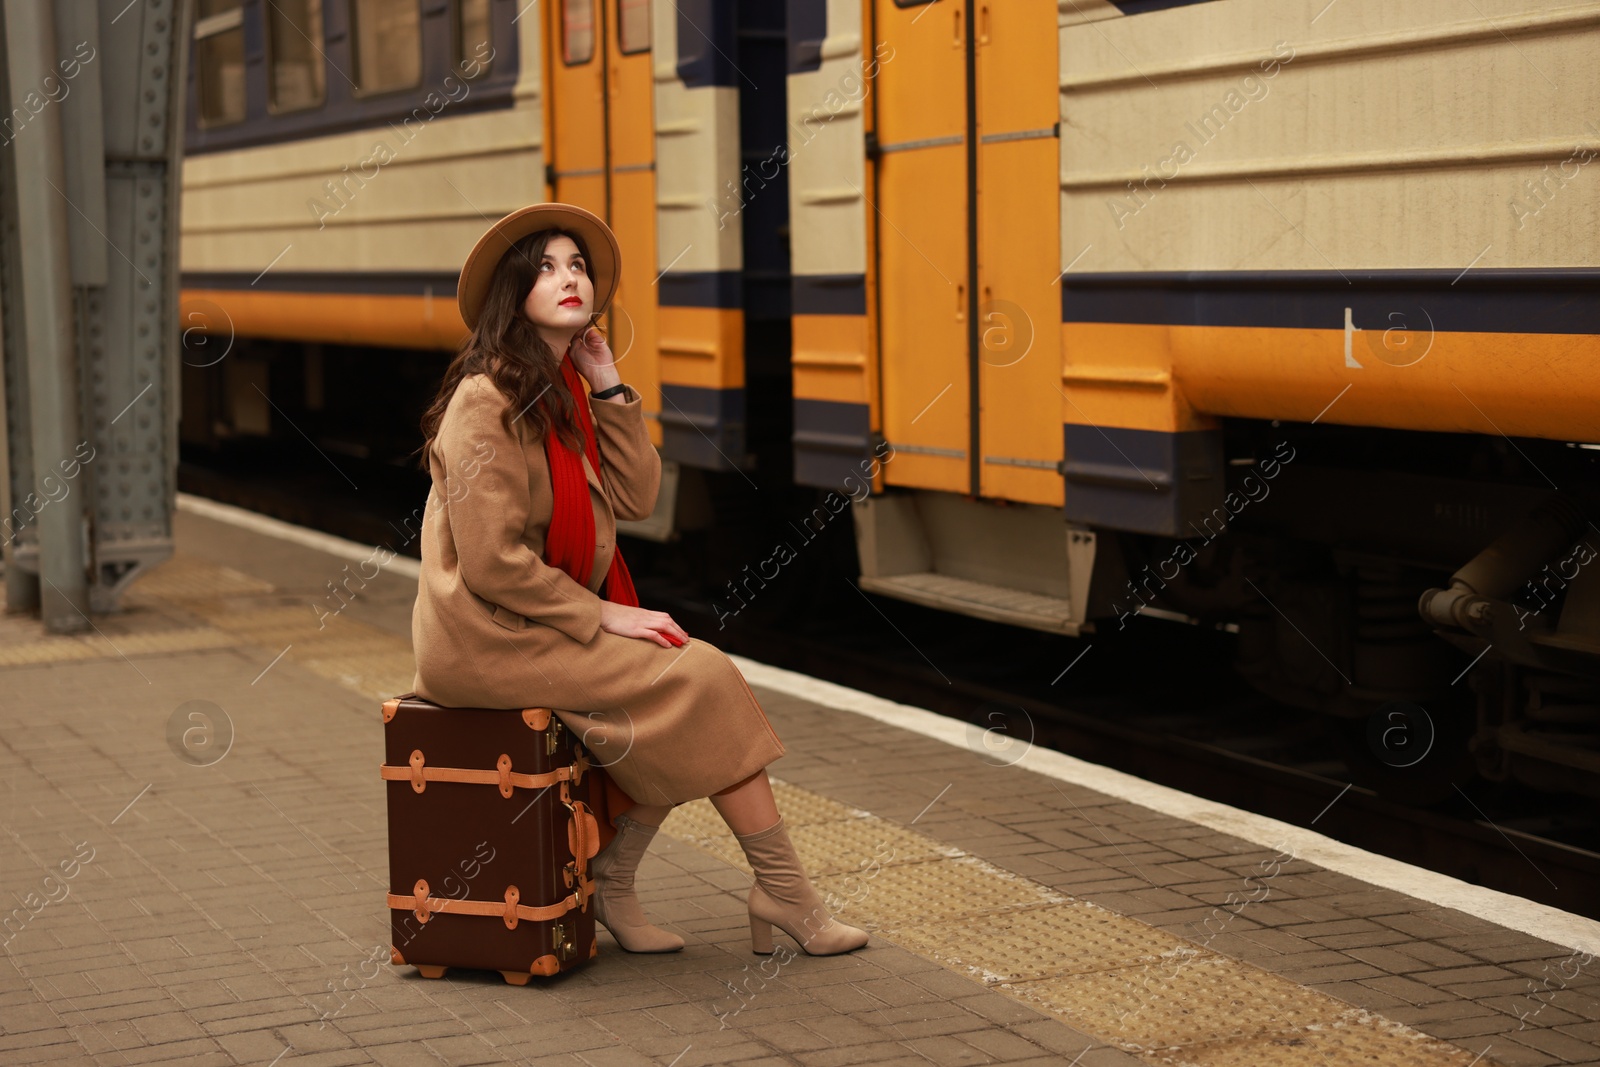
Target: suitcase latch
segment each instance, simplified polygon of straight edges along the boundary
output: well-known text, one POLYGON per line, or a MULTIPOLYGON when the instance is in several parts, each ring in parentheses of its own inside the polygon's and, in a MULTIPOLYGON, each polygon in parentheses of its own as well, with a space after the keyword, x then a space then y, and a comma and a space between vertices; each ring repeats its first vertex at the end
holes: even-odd
POLYGON ((552 928, 552 947, 559 960, 565 961, 573 958, 576 953, 576 946, 569 938, 567 932, 567 924, 560 922, 555 922, 552 928))
POLYGON ((553 718, 546 733, 547 756, 554 756, 559 747, 562 730, 561 721, 553 718))

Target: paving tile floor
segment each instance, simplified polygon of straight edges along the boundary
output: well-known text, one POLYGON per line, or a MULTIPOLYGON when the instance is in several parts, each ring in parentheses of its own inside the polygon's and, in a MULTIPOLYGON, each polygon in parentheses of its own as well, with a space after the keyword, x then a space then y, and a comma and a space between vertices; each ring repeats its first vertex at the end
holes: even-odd
MULTIPOLYGON (((322 652, 301 630, 344 561, 180 511, 179 549, 162 596, 131 597, 128 613, 95 618, 100 634, 51 638, 27 617, 0 618, 0 686, 10 696, 0 732, 0 825, 11 842, 0 885, 13 908, 0 933, 0 1063, 560 1063, 564 1064, 1175 1063, 1124 1049, 1091 1026, 1069 1026, 1037 983, 985 980, 878 934, 868 951, 838 958, 799 958, 754 988, 742 898, 748 877, 702 843, 660 836, 641 872, 641 896, 653 918, 686 936, 686 950, 665 956, 629 956, 602 935, 602 958, 574 974, 520 988, 467 972, 434 982, 388 963, 387 870, 379 696, 398 691, 394 643, 407 641, 414 582, 385 573, 343 609, 322 652)), ((1260 846, 866 719, 758 686, 756 693, 790 750, 772 772, 800 789, 876 815, 890 825, 1080 901, 1455 1046, 1466 1061, 1523 1065, 1600 1063, 1600 967, 1569 949, 1315 867, 1260 846), (1241 909, 1227 906, 1251 885, 1271 890, 1241 909)), ((1348 1047, 1227 1048, 1196 1048, 1189 1062, 1366 1062, 1348 1047)))

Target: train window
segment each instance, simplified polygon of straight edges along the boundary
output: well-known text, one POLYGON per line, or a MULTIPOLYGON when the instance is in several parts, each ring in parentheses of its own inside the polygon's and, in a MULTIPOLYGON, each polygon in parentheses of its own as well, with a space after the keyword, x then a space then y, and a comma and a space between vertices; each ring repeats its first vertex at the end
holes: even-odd
POLYGON ((360 94, 369 94, 416 86, 421 79, 420 5, 418 0, 353 0, 351 13, 354 31, 355 78, 360 94))
POLYGON ((325 67, 320 43, 324 37, 321 0, 272 0, 267 9, 267 37, 269 80, 269 107, 274 111, 292 111, 315 106, 323 102, 325 67))
POLYGON ((563 59, 568 66, 586 63, 594 56, 594 0, 561 0, 561 12, 563 59))
POLYGON ((624 54, 633 54, 647 51, 651 48, 650 0, 618 0, 619 49, 624 54))
POLYGON ((489 0, 459 0, 457 11, 458 68, 468 78, 480 77, 487 72, 490 61, 486 57, 492 56, 489 0))
POLYGON ((199 113, 198 124, 206 127, 238 122, 245 118, 245 80, 242 0, 200 0, 194 31, 199 113))

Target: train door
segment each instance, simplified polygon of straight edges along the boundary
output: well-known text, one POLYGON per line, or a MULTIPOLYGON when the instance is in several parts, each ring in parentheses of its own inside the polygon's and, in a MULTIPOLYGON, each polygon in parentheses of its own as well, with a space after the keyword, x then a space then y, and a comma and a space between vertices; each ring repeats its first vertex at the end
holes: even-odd
POLYGON ((603 21, 604 0, 560 0, 546 5, 549 48, 546 112, 547 122, 547 180, 553 201, 577 204, 608 220, 605 72, 607 58, 603 21))
POLYGON ((655 156, 653 123, 652 34, 650 0, 607 0, 610 29, 607 33, 606 118, 610 191, 607 219, 623 245, 622 271, 617 295, 609 314, 608 330, 623 378, 641 392, 653 442, 661 444, 657 311, 658 305, 654 265, 657 261, 655 156))
POLYGON ((971 485, 970 432, 972 316, 970 257, 969 77, 966 1, 902 5, 902 0, 874 0, 877 38, 892 45, 894 58, 878 69, 876 190, 878 203, 869 209, 877 238, 883 436, 893 448, 893 462, 884 467, 887 484, 966 493, 971 485))
POLYGON ((622 246, 622 268, 617 292, 604 322, 624 378, 642 393, 653 440, 660 444, 656 295, 653 285, 656 239, 651 57, 652 32, 649 0, 560 0, 547 6, 549 91, 545 109, 548 133, 547 181, 550 199, 584 206, 608 222, 622 246))
POLYGON ((1015 501, 1063 506, 1063 483, 1058 464, 1063 457, 1060 306, 1060 232, 1058 52, 1056 0, 980 0, 973 4, 976 82, 977 327, 975 369, 978 386, 978 494, 1015 501))
POLYGON ((876 0, 876 35, 893 45, 895 58, 878 73, 876 225, 882 378, 882 432, 895 451, 884 477, 892 485, 1061 505, 1061 406, 1059 371, 1059 189, 1057 183, 1056 7, 1051 0, 954 0, 937 4, 876 0))

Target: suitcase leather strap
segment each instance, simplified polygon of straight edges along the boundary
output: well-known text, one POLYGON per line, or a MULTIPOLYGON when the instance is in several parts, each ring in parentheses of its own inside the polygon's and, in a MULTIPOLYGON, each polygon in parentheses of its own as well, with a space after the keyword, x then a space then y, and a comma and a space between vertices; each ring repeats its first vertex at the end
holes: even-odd
POLYGON ((503 753, 498 757, 496 769, 461 768, 426 765, 424 754, 420 748, 411 753, 409 766, 381 765, 381 777, 386 780, 410 781, 415 792, 422 794, 428 781, 497 785, 503 797, 512 797, 514 788, 541 789, 567 782, 579 783, 588 767, 588 758, 581 756, 572 764, 548 772, 533 774, 512 771, 510 755, 503 753))
POLYGON ((388 906, 392 909, 412 911, 420 923, 426 923, 432 915, 441 913, 501 917, 508 929, 514 929, 520 920, 540 922, 558 919, 575 909, 582 910, 593 891, 592 880, 582 880, 570 895, 554 904, 536 907, 519 904, 520 893, 515 885, 507 886, 504 901, 430 897, 427 882, 419 878, 411 896, 387 893, 388 906))

